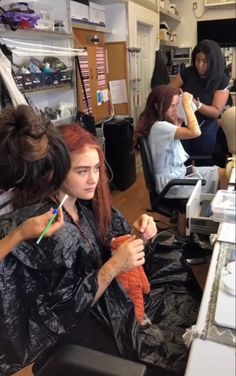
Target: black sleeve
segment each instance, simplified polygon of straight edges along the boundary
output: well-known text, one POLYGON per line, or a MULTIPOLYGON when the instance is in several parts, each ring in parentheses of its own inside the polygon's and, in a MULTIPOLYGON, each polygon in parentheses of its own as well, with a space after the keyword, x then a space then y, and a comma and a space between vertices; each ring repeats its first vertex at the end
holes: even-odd
POLYGON ((229 84, 229 78, 225 75, 224 75, 217 88, 217 90, 222 90, 226 88, 229 84))

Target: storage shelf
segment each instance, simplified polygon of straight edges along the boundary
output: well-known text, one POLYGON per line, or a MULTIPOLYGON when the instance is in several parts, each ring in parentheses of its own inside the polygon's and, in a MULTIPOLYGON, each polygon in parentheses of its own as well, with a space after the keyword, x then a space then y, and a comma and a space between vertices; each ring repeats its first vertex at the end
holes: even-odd
POLYGON ((65 39, 69 39, 73 36, 70 33, 53 31, 48 30, 30 29, 17 29, 15 32, 11 30, 3 25, 0 25, 0 34, 3 33, 3 37, 7 38, 18 39, 26 39, 41 40, 52 39, 50 40, 56 39, 54 40, 65 39))
POLYGON ((72 115, 64 118, 52 119, 49 121, 54 124, 56 126, 63 124, 69 124, 73 122, 75 117, 75 115, 72 115))
POLYGON ((181 57, 175 58, 177 57, 172 57, 172 60, 180 61, 185 60, 189 60, 190 57, 181 57))
POLYGON ((104 26, 97 25, 74 20, 73 18, 71 23, 72 27, 72 28, 76 28, 86 30, 90 30, 100 32, 108 33, 112 33, 112 30, 104 26))
POLYGON ((178 45, 175 43, 170 41, 162 40, 160 38, 160 45, 163 46, 170 47, 174 47, 178 48, 178 45))
POLYGON ((69 83, 65 84, 51 85, 46 86, 38 87, 30 89, 23 90, 25 94, 30 93, 36 93, 44 91, 58 90, 65 89, 71 89, 73 88, 73 84, 69 83))
POLYGON ((169 18, 178 22, 182 21, 180 20, 182 19, 178 16, 174 14, 168 10, 162 7, 160 7, 160 16, 164 15, 165 16, 169 18))

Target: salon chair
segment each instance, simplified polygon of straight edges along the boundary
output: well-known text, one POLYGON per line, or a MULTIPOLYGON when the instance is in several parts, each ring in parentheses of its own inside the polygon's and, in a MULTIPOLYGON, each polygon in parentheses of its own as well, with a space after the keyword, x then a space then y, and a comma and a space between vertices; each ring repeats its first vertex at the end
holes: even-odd
MULTIPOLYGON (((162 216, 169 218, 171 222, 178 218, 178 232, 182 235, 186 234, 183 229, 185 218, 186 217, 182 215, 186 213, 186 206, 188 198, 184 199, 182 198, 180 199, 166 198, 166 195, 170 188, 174 186, 183 186, 196 185, 199 179, 174 179, 170 181, 162 191, 161 193, 157 193, 152 157, 149 146, 148 142, 148 138, 143 136, 139 138, 138 142, 140 150, 141 159, 142 163, 145 182, 146 187, 149 193, 149 196, 151 208, 147 208, 146 211, 156 213, 162 216)), ((202 181, 202 185, 205 185, 205 181, 202 181)), ((157 226, 159 222, 161 221, 157 221, 157 226)))
POLYGON ((147 371, 146 366, 138 363, 103 353, 77 345, 65 345, 59 349, 53 354, 45 364, 37 373, 35 376, 145 376, 147 371))
MULTIPOLYGON (((151 208, 146 209, 146 211, 159 214, 170 219, 170 223, 177 219, 178 228, 177 229, 179 235, 186 236, 186 217, 185 215, 188 198, 184 199, 174 199, 165 197, 170 188, 174 186, 195 186, 199 179, 174 179, 170 181, 162 191, 161 193, 157 193, 155 179, 152 156, 150 150, 147 137, 141 137, 138 142, 139 144, 144 176, 146 187, 149 193, 151 208)), ((209 258, 209 252, 205 252, 198 244, 189 242, 188 247, 184 250, 183 255, 189 264, 200 264, 208 262, 209 258)), ((206 181, 202 179, 201 184, 205 186, 206 181)), ((157 220, 157 227, 163 220, 157 220)))

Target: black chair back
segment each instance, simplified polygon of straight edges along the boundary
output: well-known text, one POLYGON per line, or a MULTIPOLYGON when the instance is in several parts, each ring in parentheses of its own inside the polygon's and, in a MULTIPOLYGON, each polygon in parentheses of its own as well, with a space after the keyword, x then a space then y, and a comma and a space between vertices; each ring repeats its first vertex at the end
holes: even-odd
POLYGON ((128 376, 126 375, 142 376, 146 375, 147 369, 145 365, 100 352, 77 345, 66 345, 57 350, 35 376, 114 376, 128 376))
POLYGON ((168 207, 170 205, 164 205, 160 202, 167 199, 161 200, 161 195, 158 194, 156 190, 156 185, 154 173, 154 168, 153 161, 147 137, 140 137, 138 141, 140 149, 140 154, 142 163, 143 171, 145 182, 146 187, 149 193, 149 197, 151 206, 151 208, 146 210, 149 212, 156 212, 165 216, 170 217, 174 215, 173 210, 168 207))
MULTIPOLYGON (((167 198, 165 197, 168 191, 171 187, 181 185, 185 186, 190 185, 195 185, 199 179, 174 179, 170 181, 161 193, 157 193, 156 188, 156 181, 154 171, 154 166, 148 140, 148 137, 143 136, 139 138, 138 142, 140 150, 140 154, 142 163, 145 182, 146 187, 149 193, 151 208, 146 211, 155 212, 168 217, 172 217, 178 212, 185 212, 188 198, 185 199, 176 197, 177 198, 167 198)), ((202 183, 205 184, 204 180, 202 183)))
POLYGON ((154 170, 152 156, 150 151, 147 137, 141 137, 139 140, 140 152, 142 163, 146 187, 149 192, 156 192, 156 188, 155 179, 153 172, 154 170))

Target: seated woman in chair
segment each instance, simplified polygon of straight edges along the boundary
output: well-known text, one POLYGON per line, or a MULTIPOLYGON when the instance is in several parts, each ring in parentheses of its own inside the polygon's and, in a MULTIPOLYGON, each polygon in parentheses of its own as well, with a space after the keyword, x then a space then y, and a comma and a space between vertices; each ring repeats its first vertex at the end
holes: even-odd
MULTIPOLYGON (((215 194, 218 188, 223 189, 227 188, 227 178, 224 169, 213 166, 191 167, 191 171, 185 167, 185 163, 189 157, 179 140, 191 139, 200 136, 201 131, 194 113, 190 105, 192 99, 192 95, 186 92, 182 94, 182 101, 187 120, 186 127, 181 127, 181 120, 177 116, 177 108, 179 100, 179 89, 173 87, 169 85, 159 85, 152 90, 148 97, 145 109, 141 115, 135 130, 135 139, 144 136, 148 136, 149 143, 155 171, 156 183, 156 189, 159 194, 170 180, 180 178, 197 178, 206 180, 206 184, 201 191, 215 194)), ((190 196, 194 186, 182 186, 180 187, 172 187, 166 195, 167 198, 186 198, 190 196)))
POLYGON ((186 328, 195 323, 199 306, 200 292, 189 268, 176 250, 169 260, 170 275, 165 277, 167 251, 162 264, 158 262, 159 253, 150 251, 150 265, 156 267, 148 274, 152 292, 145 299, 145 311, 152 323, 145 326, 139 324, 134 315, 134 306, 126 293, 116 280, 119 273, 144 264, 145 260, 144 246, 142 238, 149 239, 156 234, 156 227, 152 217, 141 215, 134 224, 135 229, 140 232, 141 238, 131 237, 112 254, 109 245, 113 237, 131 233, 131 228, 122 215, 116 210, 111 208, 103 153, 93 136, 77 125, 59 127, 70 152, 71 168, 61 188, 49 197, 44 198, 27 207, 10 214, 17 224, 32 215, 40 214, 52 206, 56 208, 66 192, 69 196, 63 207, 65 225, 50 238, 43 238, 39 245, 33 239, 24 242, 6 257, 0 276, 1 309, 0 322, 0 372, 6 375, 35 360, 33 371, 36 375, 49 356, 59 347, 64 344, 78 344, 115 355, 148 364, 150 369, 150 374, 166 375, 172 374, 183 375, 186 363, 188 351, 183 342, 182 336, 186 328))

